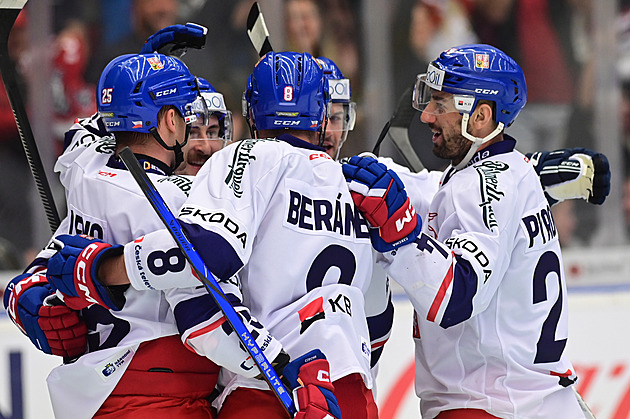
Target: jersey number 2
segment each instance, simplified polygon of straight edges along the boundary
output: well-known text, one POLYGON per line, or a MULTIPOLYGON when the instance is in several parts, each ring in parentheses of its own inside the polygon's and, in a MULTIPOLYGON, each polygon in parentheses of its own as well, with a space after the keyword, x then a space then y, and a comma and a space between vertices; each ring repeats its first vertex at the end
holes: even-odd
POLYGON ((552 273, 556 274, 558 281, 558 296, 547 317, 543 324, 540 337, 537 343, 537 349, 534 364, 546 363, 559 361, 566 345, 567 339, 555 340, 555 336, 562 309, 563 299, 560 262, 557 255, 551 251, 547 251, 540 258, 534 272, 533 283, 533 303, 537 304, 547 300, 547 288, 546 284, 548 276, 552 273))

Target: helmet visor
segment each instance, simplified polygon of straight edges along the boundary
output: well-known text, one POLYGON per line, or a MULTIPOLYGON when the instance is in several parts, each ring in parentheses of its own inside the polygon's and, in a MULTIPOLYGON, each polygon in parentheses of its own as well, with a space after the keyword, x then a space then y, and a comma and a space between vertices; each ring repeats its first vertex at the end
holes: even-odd
POLYGON ((187 124, 200 123, 204 123, 208 118, 209 111, 207 107, 206 102, 201 96, 197 96, 193 102, 186 105, 184 118, 187 124))
POLYGON ((328 131, 349 131, 353 130, 356 120, 356 102, 345 103, 331 102, 328 122, 326 129, 328 131))
POLYGON ((222 140, 226 142, 232 141, 233 135, 233 128, 232 113, 226 109, 224 99, 222 94, 215 92, 202 92, 201 95, 202 100, 193 102, 193 111, 195 112, 196 120, 191 130, 190 139, 222 140))
POLYGON ((470 113, 475 103, 475 95, 468 91, 459 91, 451 93, 442 90, 442 86, 428 81, 427 76, 428 72, 417 76, 417 79, 414 88, 412 98, 412 106, 417 110, 435 115, 439 115, 452 112, 463 113, 470 113))
POLYGON ((218 111, 207 114, 209 115, 202 120, 200 117, 196 122, 192 124, 189 140, 221 140, 225 143, 232 141, 233 135, 232 113, 229 111, 225 111, 221 112, 218 111))

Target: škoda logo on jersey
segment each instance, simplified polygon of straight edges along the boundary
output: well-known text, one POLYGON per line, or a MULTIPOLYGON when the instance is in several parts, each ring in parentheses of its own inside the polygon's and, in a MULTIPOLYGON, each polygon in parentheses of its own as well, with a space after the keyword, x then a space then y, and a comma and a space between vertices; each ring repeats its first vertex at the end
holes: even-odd
POLYGON ((188 216, 203 227, 213 225, 219 225, 232 234, 236 241, 241 243, 243 250, 246 246, 247 234, 244 230, 244 227, 231 218, 225 213, 221 211, 211 211, 205 208, 187 205, 182 208, 179 213, 180 217, 188 216))

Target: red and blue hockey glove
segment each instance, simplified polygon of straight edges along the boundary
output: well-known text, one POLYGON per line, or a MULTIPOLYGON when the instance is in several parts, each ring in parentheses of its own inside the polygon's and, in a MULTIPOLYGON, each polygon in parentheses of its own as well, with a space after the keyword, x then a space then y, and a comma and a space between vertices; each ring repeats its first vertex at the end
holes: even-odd
POLYGON ((571 148, 569 149, 562 149, 550 152, 538 152, 528 155, 540 179, 547 198, 551 205, 564 200, 582 198, 593 204, 601 205, 609 194, 611 177, 608 159, 605 155, 585 148, 571 148))
POLYGON ((63 301, 68 307, 79 310, 95 304, 117 311, 122 309, 123 302, 98 280, 97 275, 99 264, 108 257, 121 255, 124 249, 121 245, 113 246, 100 240, 83 235, 60 235, 53 240, 60 248, 56 254, 51 257, 48 263, 47 278, 55 290, 59 290, 64 296, 63 301))
POLYGON ((5 291, 3 302, 10 318, 23 333, 28 336, 37 348, 47 354, 51 354, 68 358, 74 358, 83 354, 87 348, 87 326, 80 318, 77 311, 72 310, 65 305, 47 306, 44 301, 54 295, 54 291, 48 282, 44 274, 22 274, 10 281, 5 291))
POLYGON ((165 27, 147 38, 139 54, 149 54, 154 52, 158 52, 167 55, 174 55, 180 57, 184 54, 187 48, 201 49, 205 46, 207 31, 207 27, 192 23, 186 23, 186 25, 177 24, 165 27))
POLYGON ((287 382, 289 388, 293 389, 293 396, 297 411, 294 419, 310 419, 341 418, 341 411, 337 400, 334 394, 334 388, 330 376, 329 364, 325 356, 320 350, 316 349, 292 361, 283 370, 283 380, 287 382))
POLYGON ((422 225, 421 219, 416 213, 405 191, 403 183, 395 172, 373 158, 353 156, 348 163, 343 164, 342 169, 355 204, 373 228, 370 232, 373 246, 378 252, 388 252, 412 241, 419 235, 422 225))

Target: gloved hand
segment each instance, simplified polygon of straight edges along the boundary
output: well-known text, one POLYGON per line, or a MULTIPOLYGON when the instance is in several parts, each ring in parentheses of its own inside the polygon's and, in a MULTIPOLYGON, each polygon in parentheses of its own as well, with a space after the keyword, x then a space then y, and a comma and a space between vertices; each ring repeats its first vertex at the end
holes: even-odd
POLYGON ((601 205, 610 193, 610 182, 611 176, 608 159, 605 155, 585 148, 571 148, 569 149, 562 149, 550 152, 538 152, 527 155, 532 163, 541 180, 542 186, 551 205, 569 199, 582 198, 593 204, 601 205))
POLYGON ((113 246, 100 240, 83 235, 59 235, 54 240, 55 244, 59 246, 60 250, 50 258, 48 263, 47 278, 54 289, 60 291, 64 296, 63 301, 68 307, 78 310, 85 308, 93 304, 98 304, 109 309, 119 311, 124 303, 114 296, 107 287, 100 283, 97 277, 99 265, 106 257, 121 255, 124 248, 120 245, 113 246))
POLYGON ((205 46, 207 32, 207 28, 203 26, 189 22, 184 25, 178 24, 169 26, 162 29, 150 36, 145 42, 139 54, 147 54, 157 52, 167 55, 173 55, 179 57, 183 56, 187 48, 193 48, 200 49, 205 46))
POLYGON ((54 291, 48 282, 44 274, 22 274, 10 281, 5 292, 3 302, 10 318, 23 333, 28 336, 35 346, 46 354, 51 354, 68 358, 74 358, 83 354, 87 348, 87 328, 85 323, 79 318, 78 313, 64 305, 48 306, 46 300, 54 297, 54 291))
POLYGON ((325 356, 320 350, 316 349, 292 361, 284 368, 283 379, 287 387, 293 390, 293 396, 297 412, 293 419, 323 419, 328 418, 341 419, 341 411, 337 400, 333 392, 334 388, 330 376, 329 364, 325 356))
POLYGON ((422 222, 412 205, 404 188, 404 184, 393 170, 388 170, 386 166, 373 158, 353 156, 348 163, 342 165, 342 169, 355 204, 373 228, 370 232, 373 246, 378 252, 385 252, 393 250, 415 239, 421 231, 422 222))

